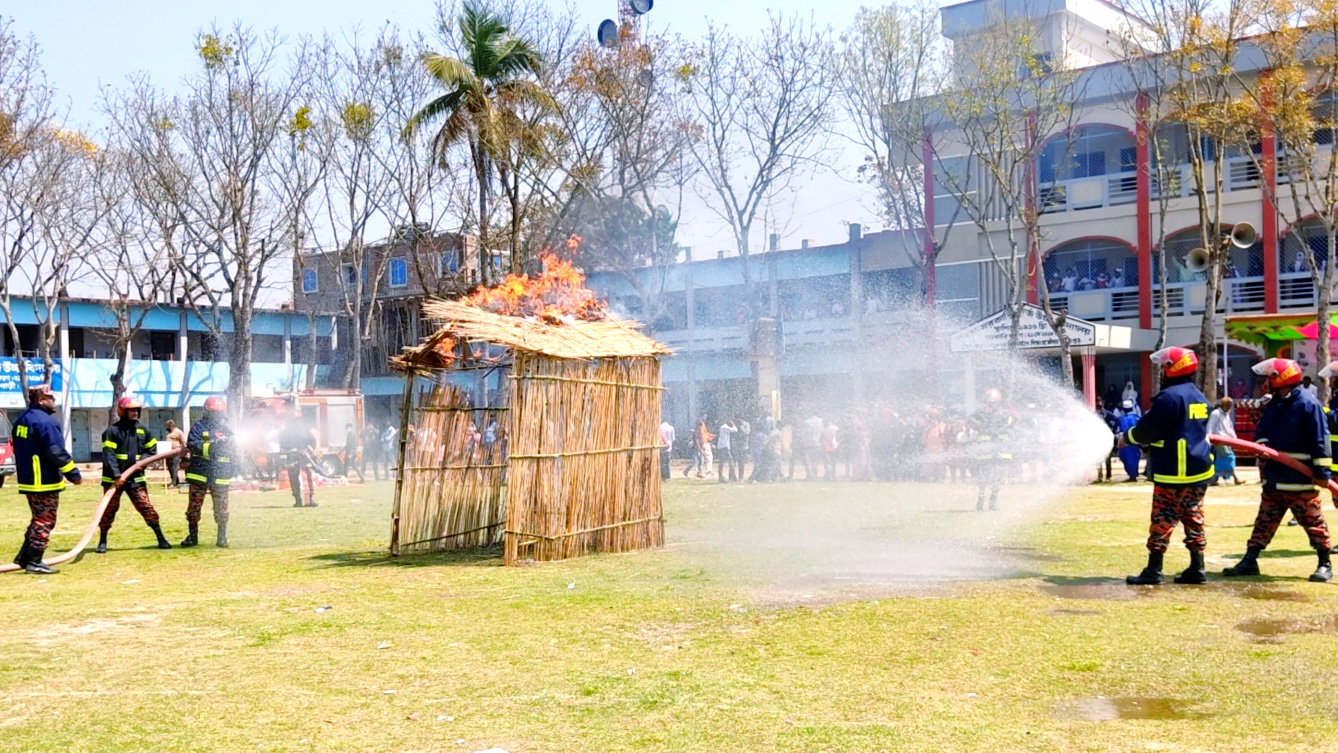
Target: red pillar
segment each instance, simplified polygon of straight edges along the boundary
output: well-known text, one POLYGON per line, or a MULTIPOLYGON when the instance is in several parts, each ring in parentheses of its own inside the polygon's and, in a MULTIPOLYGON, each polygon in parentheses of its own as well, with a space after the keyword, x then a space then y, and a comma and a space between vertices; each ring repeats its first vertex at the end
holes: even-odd
POLYGON ((1147 94, 1139 93, 1135 103, 1138 115, 1136 138, 1136 213, 1137 228, 1136 251, 1138 260, 1139 280, 1138 302, 1139 310, 1139 326, 1144 329, 1150 329, 1152 325, 1152 291, 1154 283, 1152 269, 1150 186, 1150 171, 1149 140, 1151 136, 1145 117, 1148 105, 1147 94))
POLYGON ((1082 372, 1082 387, 1084 403, 1089 410, 1094 410, 1096 401, 1097 391, 1095 368, 1095 353, 1085 352, 1081 354, 1082 372))
MULTIPOLYGON (((1279 292, 1278 215, 1274 203, 1276 195, 1276 137, 1266 114, 1261 124, 1262 216, 1260 235, 1264 260, 1265 313, 1277 313, 1279 309, 1279 292)), ((1262 94, 1264 109, 1266 113, 1271 105, 1271 87, 1267 85, 1269 75, 1266 71, 1262 77, 1265 81, 1262 94)))

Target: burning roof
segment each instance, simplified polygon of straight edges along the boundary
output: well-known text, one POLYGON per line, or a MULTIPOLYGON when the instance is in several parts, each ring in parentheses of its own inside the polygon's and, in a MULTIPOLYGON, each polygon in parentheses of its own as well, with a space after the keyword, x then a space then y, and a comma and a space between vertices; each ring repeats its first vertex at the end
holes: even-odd
MULTIPOLYGON (((447 369, 463 355, 486 360, 486 351, 473 346, 491 344, 566 359, 577 359, 668 355, 672 350, 640 332, 638 324, 611 317, 604 303, 584 285, 585 276, 568 261, 546 252, 540 255, 544 271, 533 280, 526 274, 509 276, 498 286, 479 290, 459 301, 431 300, 423 306, 426 317, 442 322, 441 328, 417 347, 409 347, 392 362, 401 369, 447 369)), ((580 239, 572 239, 569 248, 580 239)))

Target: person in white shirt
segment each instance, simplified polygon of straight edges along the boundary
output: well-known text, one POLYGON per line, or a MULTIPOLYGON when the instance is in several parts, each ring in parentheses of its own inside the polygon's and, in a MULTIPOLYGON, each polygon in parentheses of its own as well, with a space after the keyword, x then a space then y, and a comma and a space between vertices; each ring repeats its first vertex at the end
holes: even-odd
POLYGON ((676 440, 676 432, 674 426, 666 419, 660 424, 661 456, 661 472, 662 480, 667 481, 670 477, 670 461, 673 446, 676 440))
POLYGON ((717 468, 718 482, 723 484, 726 480, 726 473, 729 473, 729 481, 742 480, 736 476, 732 453, 732 435, 738 431, 735 422, 731 419, 721 424, 716 434, 716 450, 715 457, 717 468))
MULTIPOLYGON (((1237 435, 1234 428, 1233 399, 1229 397, 1223 397, 1210 415, 1207 424, 1208 435, 1216 435, 1236 439, 1237 435)), ((1236 485, 1242 483, 1236 474, 1236 460, 1233 450, 1229 447, 1221 445, 1213 445, 1214 470, 1215 474, 1209 485, 1219 485, 1219 479, 1231 478, 1236 485)))
POLYGON ((1299 389, 1300 391, 1309 393, 1311 397, 1315 398, 1318 402, 1318 388, 1310 376, 1305 376, 1299 389))

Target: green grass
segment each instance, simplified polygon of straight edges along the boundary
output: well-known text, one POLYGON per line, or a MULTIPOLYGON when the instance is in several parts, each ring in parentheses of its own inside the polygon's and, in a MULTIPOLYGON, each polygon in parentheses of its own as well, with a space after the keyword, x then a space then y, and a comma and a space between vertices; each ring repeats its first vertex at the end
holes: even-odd
MULTIPOLYGON (((837 510, 856 497, 896 500, 936 493, 932 488, 833 484, 727 488, 676 479, 665 491, 670 545, 664 550, 507 569, 494 553, 386 558, 390 484, 321 491, 321 508, 295 511, 283 492, 234 496, 230 548, 159 551, 131 506, 123 505, 108 555, 87 555, 55 577, 0 576, 0 751, 474 751, 496 746, 517 753, 536 751, 1331 751, 1338 740, 1338 666, 1334 635, 1304 631, 1265 644, 1235 626, 1259 618, 1318 625, 1338 612, 1338 586, 1305 583, 1313 563, 1299 528, 1283 528, 1252 584, 1130 590, 1107 582, 1142 566, 1149 487, 1084 487, 995 543, 1026 548, 1014 574, 923 590, 865 587, 851 600, 817 580, 777 592, 767 587, 771 573, 729 567, 731 553, 694 544, 727 523, 768 520, 767 532, 778 536, 803 509, 837 510), (1108 718, 1090 708, 1144 708, 1134 701, 1091 701, 1096 697, 1169 699, 1184 702, 1169 720, 1108 718)), ((1209 567, 1216 572, 1244 547, 1257 485, 1209 491, 1209 567)), ((933 514, 893 510, 863 533, 989 525, 948 497, 933 514)), ((67 495, 54 550, 73 543, 90 513, 92 488, 67 495)), ((5 559, 17 548, 28 511, 8 488, 0 502, 5 559)), ((184 535, 184 495, 156 492, 155 500, 174 543, 184 535)), ((1166 567, 1180 569, 1186 560, 1177 540, 1166 567)), ((212 544, 213 526, 207 510, 202 538, 212 544)))

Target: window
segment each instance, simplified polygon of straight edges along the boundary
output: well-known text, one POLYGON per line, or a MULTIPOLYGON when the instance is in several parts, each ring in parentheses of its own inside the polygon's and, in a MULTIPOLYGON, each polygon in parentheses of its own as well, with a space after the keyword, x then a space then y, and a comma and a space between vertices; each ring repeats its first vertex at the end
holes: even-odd
POLYGON ((390 287, 404 287, 408 285, 408 270, 406 261, 403 259, 392 259, 389 264, 390 287))
POLYGON ((1137 152, 1136 147, 1121 148, 1119 154, 1119 169, 1121 173, 1135 172, 1137 164, 1137 152))
POLYGON ((346 287, 351 287, 357 284, 357 275, 355 266, 352 264, 346 263, 342 265, 343 280, 346 287))
POLYGON ((302 289, 303 293, 315 293, 318 289, 318 278, 317 271, 313 269, 305 269, 302 275, 302 289))
POLYGON ((460 256, 459 252, 454 250, 444 252, 441 258, 440 274, 443 276, 456 275, 459 271, 460 263, 459 265, 460 256))

